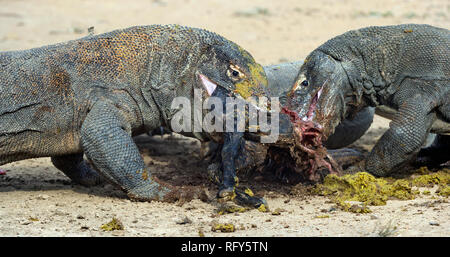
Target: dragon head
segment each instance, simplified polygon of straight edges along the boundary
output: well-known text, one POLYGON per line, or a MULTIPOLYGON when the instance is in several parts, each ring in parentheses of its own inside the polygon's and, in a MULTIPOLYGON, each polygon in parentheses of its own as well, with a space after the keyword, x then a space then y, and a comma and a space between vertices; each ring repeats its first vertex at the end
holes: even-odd
POLYGON ((230 92, 230 96, 241 97, 245 99, 253 97, 265 96, 267 91, 268 83, 263 67, 259 64, 255 62, 254 58, 244 49, 232 42, 226 40, 226 43, 222 43, 209 45, 204 57, 197 70, 198 80, 210 97, 218 86, 224 88, 230 92))
POLYGON ((295 110, 303 121, 312 121, 319 125, 323 130, 325 138, 333 133, 335 128, 346 116, 346 96, 351 95, 352 89, 348 79, 347 74, 343 67, 341 62, 319 50, 315 50, 306 58, 304 63, 301 67, 299 73, 289 94, 290 103, 289 104, 290 109, 295 110))

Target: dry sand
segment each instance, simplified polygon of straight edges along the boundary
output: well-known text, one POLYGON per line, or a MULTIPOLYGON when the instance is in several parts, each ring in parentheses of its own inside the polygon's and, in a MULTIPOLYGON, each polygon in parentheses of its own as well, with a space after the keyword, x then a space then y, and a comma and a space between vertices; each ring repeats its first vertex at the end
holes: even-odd
MULTIPOLYGON (((216 216, 214 205, 195 200, 182 206, 157 202, 132 202, 121 192, 109 185, 89 188, 71 184, 70 180, 51 165, 49 157, 17 162, 2 166, 8 173, 0 178, 0 236, 198 236, 200 230, 207 236, 450 236, 450 206, 447 200, 434 195, 421 195, 415 200, 404 201, 390 200, 386 206, 370 207, 374 211, 369 214, 357 214, 338 211, 328 212, 333 205, 326 198, 317 196, 294 197, 289 194, 290 186, 260 181, 247 182, 257 192, 264 195, 272 210, 281 208, 281 215, 273 215, 253 210, 244 213, 216 216), (231 222, 239 229, 232 233, 211 232, 211 224, 231 222), (114 216, 122 221, 125 229, 109 232, 100 229, 101 225, 110 221, 114 216), (180 224, 186 217, 190 221, 186 224, 180 224), (320 219, 325 214, 330 217, 320 219)), ((114 1, 0 0, 0 51, 24 49, 75 39, 86 35, 88 27, 95 26, 95 33, 103 33, 114 29, 137 25, 174 23, 208 29, 219 33, 250 51, 258 62, 265 65, 302 59, 313 49, 328 39, 349 30, 372 25, 385 25, 405 23, 425 23, 446 28, 450 27, 450 4, 447 0, 413 1, 384 0, 376 1, 326 0, 304 1, 289 0, 279 1, 257 0, 253 1, 221 0, 207 1, 192 0, 114 1)), ((212 196, 216 192, 205 177, 205 164, 200 159, 200 144, 195 140, 178 136, 150 137, 141 137, 137 139, 146 163, 160 178, 176 183, 186 181, 191 184, 208 187, 212 196)), ((377 116, 368 133, 354 145, 369 150, 387 127, 388 121, 377 116)))

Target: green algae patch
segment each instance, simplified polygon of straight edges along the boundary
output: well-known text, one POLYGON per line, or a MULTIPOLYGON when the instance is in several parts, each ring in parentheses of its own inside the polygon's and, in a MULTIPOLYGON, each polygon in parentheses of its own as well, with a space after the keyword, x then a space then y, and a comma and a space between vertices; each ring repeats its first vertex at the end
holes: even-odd
POLYGON ((435 185, 445 186, 450 184, 450 169, 446 168, 443 169, 436 172, 432 172, 427 169, 428 168, 423 167, 419 169, 418 169, 416 173, 423 174, 413 178, 412 183, 414 186, 421 187, 431 187, 435 185))
POLYGON ((114 218, 109 222, 103 225, 99 228, 105 231, 123 230, 124 230, 124 227, 121 221, 115 218, 114 218))
POLYGON ((235 232, 234 231, 236 230, 234 225, 230 223, 218 223, 213 225, 212 226, 211 231, 215 232, 218 231, 225 233, 235 232))
MULTIPOLYGON (((412 180, 412 185, 419 187, 432 187, 436 185, 438 186, 438 190, 436 192, 439 196, 448 197, 450 194, 450 169, 446 168, 440 170, 436 172, 432 172, 425 167, 421 167, 414 172, 421 175, 415 176, 412 180)), ((422 193, 425 194, 430 194, 428 190, 427 190, 422 193)))
POLYGON ((385 190, 387 195, 394 198, 402 200, 410 200, 414 199, 416 195, 420 193, 418 190, 413 190, 410 182, 404 179, 398 179, 400 180, 396 180, 393 184, 389 185, 389 184, 384 187, 384 191, 385 190))
POLYGON ((431 193, 429 190, 425 190, 421 193, 424 195, 430 195, 431 193))
POLYGON ((333 174, 325 177, 324 182, 315 186, 312 190, 313 193, 320 195, 331 197, 340 209, 347 211, 358 213, 367 213, 372 212, 366 206, 375 206, 386 205, 387 200, 392 198, 404 200, 409 199, 414 199, 419 192, 417 190, 413 190, 410 182, 404 179, 394 180, 390 178, 376 178, 372 175, 366 172, 357 172, 359 173, 345 175, 340 177, 333 174), (347 201, 356 201, 362 203, 362 207, 349 204, 347 201))
MULTIPOLYGON (((317 184, 311 191, 312 193, 324 196, 328 196, 341 210, 357 213, 368 213, 372 211, 366 206, 375 206, 386 205, 387 200, 392 199, 407 200, 411 200, 421 193, 414 187, 431 187, 438 185, 437 195, 447 197, 450 195, 450 169, 446 168, 433 172, 424 166, 414 171, 410 177, 400 179, 391 177, 383 178, 377 178, 366 172, 361 172, 339 176, 333 174, 326 176, 322 184, 317 184), (353 205, 348 202, 355 201, 362 203, 360 205, 353 205)), ((430 194, 430 191, 425 191, 421 194, 430 194)))
POLYGON ((449 197, 450 193, 450 186, 446 185, 440 185, 437 191, 436 192, 438 195, 446 197, 449 197))
POLYGON ((339 206, 346 206, 345 201, 356 201, 364 203, 367 205, 385 205, 389 195, 384 194, 383 187, 388 183, 384 180, 378 179, 366 172, 360 172, 350 175, 339 176, 332 174, 325 177, 323 184, 318 184, 313 190, 314 193, 325 196, 332 196, 336 203, 340 203, 339 206))

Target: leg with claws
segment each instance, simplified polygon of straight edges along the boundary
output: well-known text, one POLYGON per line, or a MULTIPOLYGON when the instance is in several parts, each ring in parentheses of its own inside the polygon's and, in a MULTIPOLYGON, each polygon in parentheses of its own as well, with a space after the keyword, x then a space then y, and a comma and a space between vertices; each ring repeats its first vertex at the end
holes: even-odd
POLYGON ((113 104, 106 102, 98 102, 93 107, 87 116, 82 126, 81 133, 81 139, 82 147, 88 159, 90 159, 95 169, 99 171, 104 177, 115 184, 120 185, 123 190, 133 199, 145 201, 155 200, 172 202, 178 200, 184 196, 195 197, 195 193, 191 194, 185 194, 183 188, 176 188, 159 181, 153 176, 145 165, 136 146, 131 137, 131 126, 124 111, 120 109, 113 104))
POLYGON ((235 132, 231 133, 224 133, 224 143, 221 152, 222 161, 221 162, 222 180, 220 184, 218 195, 219 199, 228 200, 233 200, 237 203, 244 206, 249 206, 257 208, 263 204, 267 205, 266 201, 262 198, 254 196, 253 194, 249 194, 248 191, 237 188, 238 184, 238 178, 236 175, 236 166, 235 161, 240 160, 237 155, 241 155, 244 148, 245 141, 241 132, 235 132))
POLYGON ((399 104, 398 112, 389 125, 390 127, 380 139, 374 147, 366 160, 365 165, 366 170, 371 173, 378 176, 385 176, 396 169, 401 167, 407 163, 418 152, 425 141, 431 126, 435 118, 435 114, 431 110, 436 107, 432 96, 424 94, 413 93, 414 86, 421 86, 421 88, 425 88, 430 85, 424 84, 423 86, 420 82, 414 81, 403 82, 408 84, 403 85, 408 89, 404 91, 400 91, 399 95, 394 100, 399 104))

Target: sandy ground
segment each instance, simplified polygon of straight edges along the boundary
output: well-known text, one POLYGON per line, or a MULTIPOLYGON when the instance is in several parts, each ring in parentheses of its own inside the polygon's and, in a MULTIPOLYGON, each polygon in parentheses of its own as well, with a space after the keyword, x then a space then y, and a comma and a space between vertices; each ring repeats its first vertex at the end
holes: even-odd
MULTIPOLYGON (((357 214, 331 210, 333 205, 323 197, 290 195, 290 186, 268 181, 246 181, 255 191, 264 196, 272 210, 281 209, 281 215, 274 215, 253 210, 244 213, 220 215, 215 214, 215 205, 197 200, 181 205, 156 202, 132 202, 121 192, 109 185, 88 188, 72 184, 69 179, 51 165, 49 157, 22 161, 1 166, 9 172, 0 177, 0 236, 199 236, 199 230, 208 236, 450 236, 450 204, 432 192, 429 196, 420 195, 416 200, 402 201, 390 200, 386 206, 372 207, 373 212, 369 214, 357 214), (124 230, 106 232, 100 229, 101 225, 110 221, 114 216, 124 224, 124 230), (239 229, 232 233, 211 232, 212 223, 232 223, 239 229), (325 213, 330 217, 321 218, 325 213)), ((0 51, 25 49, 78 38, 87 34, 87 27, 95 26, 95 34, 135 25, 175 23, 208 29, 219 33, 250 51, 258 62, 265 65, 302 59, 313 49, 328 39, 351 29, 372 25, 384 25, 404 23, 425 23, 446 28, 450 28, 450 3, 446 0, 412 1, 403 0, 355 1, 348 0, 338 1, 326 0, 304 1, 293 0, 275 1, 262 0, 246 1, 231 0, 225 1, 176 0, 132 1, 67 1, 45 0, 38 1, 10 0, 0 0, 0 51)), ((145 162, 160 178, 177 184, 183 182, 209 188, 212 197, 216 192, 215 188, 209 184, 205 174, 206 164, 200 160, 200 145, 198 141, 178 136, 150 137, 142 136, 136 139, 144 157, 145 162)), ((354 145, 369 150, 387 127, 388 121, 377 116, 368 133, 354 145)))

